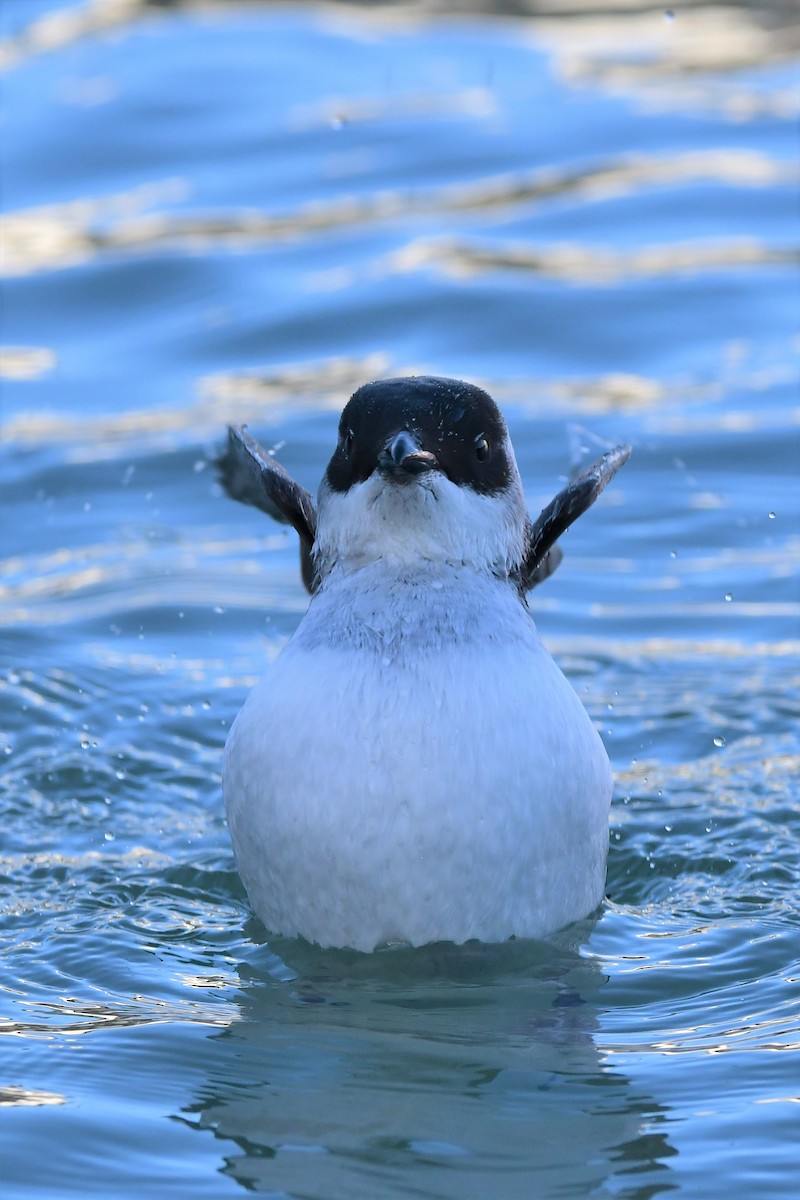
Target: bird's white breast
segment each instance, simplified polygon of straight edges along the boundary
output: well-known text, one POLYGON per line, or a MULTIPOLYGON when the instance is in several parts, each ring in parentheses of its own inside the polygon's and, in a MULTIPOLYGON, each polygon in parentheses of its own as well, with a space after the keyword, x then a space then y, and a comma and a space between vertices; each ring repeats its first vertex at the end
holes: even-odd
POLYGON ((270 930, 320 943, 369 950, 388 941, 498 941, 515 936, 542 936, 590 912, 603 897, 611 780, 607 755, 581 703, 538 638, 532 620, 508 582, 462 569, 389 573, 378 563, 350 574, 332 575, 266 677, 253 691, 231 730, 225 756, 224 791, 237 863, 254 909, 270 930))

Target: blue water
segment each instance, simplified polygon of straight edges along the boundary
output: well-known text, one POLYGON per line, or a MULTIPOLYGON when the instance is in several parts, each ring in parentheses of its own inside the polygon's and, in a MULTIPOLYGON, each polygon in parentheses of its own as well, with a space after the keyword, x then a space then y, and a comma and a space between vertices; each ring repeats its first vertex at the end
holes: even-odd
POLYGON ((789 9, 734 5, 673 11, 562 7, 539 17, 428 13, 424 6, 332 6, 11 1, 3 7, 4 314, 2 331, 0 841, 0 1175, 3 1197, 217 1198, 248 1190, 279 1198, 488 1197, 794 1197, 800 1144, 800 736, 800 681, 797 67, 789 9), (565 563, 534 598, 538 625, 602 732, 616 771, 607 903, 600 915, 546 944, 427 949, 361 956, 274 938, 250 916, 224 827, 218 774, 226 731, 251 686, 304 612, 293 534, 222 497, 211 465, 228 421, 247 422, 307 487, 317 486, 346 396, 368 378, 414 371, 460 376, 486 385, 505 408, 533 513, 559 488, 576 448, 628 440, 635 456, 596 507, 564 538, 565 563))

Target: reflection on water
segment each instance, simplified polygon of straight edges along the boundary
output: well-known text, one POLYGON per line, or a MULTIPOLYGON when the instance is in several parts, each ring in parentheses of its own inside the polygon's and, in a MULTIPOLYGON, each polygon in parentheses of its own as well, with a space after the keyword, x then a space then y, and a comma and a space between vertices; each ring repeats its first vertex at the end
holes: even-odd
POLYGON ((52 351, 45 348, 37 347, 5 346, 0 348, 0 379, 19 380, 27 380, 39 378, 55 367, 56 363, 56 358, 52 351))
POLYGON ((0 1089, 0 1107, 35 1107, 45 1105, 58 1105, 66 1102, 66 1097, 59 1094, 40 1090, 33 1090, 20 1087, 5 1087, 0 1089))
MULTIPOLYGON (((328 409, 339 412, 352 392, 365 380, 386 374, 389 361, 385 355, 376 354, 356 359, 331 359, 306 364, 281 366, 265 373, 211 375, 197 380, 197 398, 185 397, 180 407, 126 411, 121 414, 109 413, 94 417, 22 410, 4 424, 4 437, 14 442, 37 446, 52 442, 69 444, 67 454, 72 462, 86 462, 107 459, 125 459, 159 443, 166 448, 182 445, 188 431, 218 438, 226 423, 262 419, 306 407, 313 411, 328 409)), ((198 474, 211 465, 211 456, 198 458, 192 466, 198 474)))
MULTIPOLYGON (((367 33, 370 22, 397 27, 433 18, 479 14, 523 20, 551 42, 561 71, 569 82, 586 81, 607 86, 649 86, 654 79, 689 74, 707 74, 783 62, 795 55, 799 44, 797 15, 785 0, 774 0, 751 8, 733 4, 713 6, 685 0, 657 13, 631 5, 620 9, 603 0, 568 0, 556 10, 543 11, 536 0, 456 0, 456 4, 435 0, 405 0, 401 3, 376 0, 351 0, 341 5, 343 15, 356 33, 367 33)), ((28 56, 59 50, 83 38, 91 37, 175 10, 204 13, 225 10, 229 0, 87 0, 77 5, 60 7, 21 27, 0 44, 0 69, 14 68, 28 56)), ((269 9, 275 0, 243 0, 251 8, 269 9)), ((737 117, 748 112, 736 109, 737 117)), ((336 3, 327 6, 336 13, 336 3)))
MULTIPOLYGON (((4 246, 3 272, 11 276, 83 263, 106 254, 139 252, 165 246, 193 253, 220 245, 240 249, 248 243, 277 242, 416 215, 456 213, 482 215, 513 206, 575 196, 587 203, 638 194, 643 190, 709 181, 758 188, 798 182, 796 168, 744 150, 679 154, 673 158, 643 156, 575 171, 545 170, 534 175, 481 180, 424 194, 382 190, 378 194, 345 197, 329 203, 315 202, 292 214, 276 215, 249 210, 235 214, 130 216, 132 211, 150 206, 159 199, 176 202, 186 194, 184 181, 175 180, 102 199, 88 198, 63 205, 6 214, 0 225, 4 246)), ((771 248, 752 241, 725 245, 694 243, 656 247, 623 256, 576 246, 534 251, 521 249, 487 259, 486 265, 536 269, 541 273, 589 282, 631 273, 657 274, 669 270, 696 270, 752 263, 795 263, 798 255, 788 248, 771 248)), ((477 269, 481 252, 444 244, 437 253, 434 243, 432 256, 459 269, 477 269)), ((428 258, 423 243, 412 242, 392 257, 399 270, 416 267, 428 258)))
POLYGON ((393 265, 400 270, 416 270, 422 267, 436 267, 457 276, 504 270, 520 271, 579 284, 592 283, 612 284, 637 276, 661 276, 673 273, 689 273, 759 265, 791 266, 800 262, 800 254, 793 248, 775 248, 744 241, 706 245, 693 242, 679 245, 645 247, 633 252, 616 252, 577 245, 536 248, 524 244, 488 249, 462 243, 440 241, 413 243, 393 257, 393 265))
POLYGON ((282 944, 295 978, 251 977, 239 1001, 239 1018, 208 1045, 208 1076, 198 1101, 183 1111, 182 1119, 239 1149, 225 1152, 226 1171, 246 1188, 299 1196, 313 1192, 322 1171, 330 1194, 356 1194, 367 1182, 382 1195, 406 1195, 409 1172, 421 1193, 455 1197, 495 1189, 510 1197, 531 1195, 530 1163, 535 1162, 537 1196, 584 1195, 616 1176, 622 1159, 643 1185, 660 1190, 672 1154, 664 1126, 666 1114, 617 1070, 602 1062, 596 1046, 596 1008, 604 982, 596 961, 566 949, 521 943, 517 948, 431 948, 420 952, 396 951, 366 959, 282 944), (654 1129, 646 1139, 640 1137, 643 1119, 654 1129), (231 1077, 230 1059, 242 1063, 241 1072, 231 1077))

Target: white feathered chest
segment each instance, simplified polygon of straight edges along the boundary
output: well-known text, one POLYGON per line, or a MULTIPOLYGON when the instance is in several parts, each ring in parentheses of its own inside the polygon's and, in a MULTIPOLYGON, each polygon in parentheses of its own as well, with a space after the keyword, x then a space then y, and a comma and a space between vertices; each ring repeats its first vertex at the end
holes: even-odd
POLYGON ((298 631, 250 697, 230 733, 223 775, 229 823, 238 865, 254 908, 269 929, 321 943, 370 950, 385 942, 490 941, 544 935, 591 911, 603 897, 611 780, 606 752, 574 692, 538 638, 532 619, 509 583, 462 571, 423 573, 415 585, 373 566, 333 582, 316 597, 298 631))

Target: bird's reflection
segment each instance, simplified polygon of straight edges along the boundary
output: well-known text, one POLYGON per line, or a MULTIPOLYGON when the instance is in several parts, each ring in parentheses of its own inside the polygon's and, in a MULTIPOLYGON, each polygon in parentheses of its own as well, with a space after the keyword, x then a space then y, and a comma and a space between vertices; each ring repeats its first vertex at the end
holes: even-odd
MULTIPOLYGON (((473 1194, 554 1197, 590 1195, 616 1177, 638 1197, 653 1196, 674 1186, 666 1160, 674 1153, 664 1133, 665 1110, 604 1062, 596 1038, 605 979, 595 959, 581 954, 576 940, 391 949, 371 955, 319 950, 301 942, 272 939, 241 964, 240 1019, 209 1039, 206 1086, 178 1118, 237 1147, 225 1150, 222 1171, 246 1188, 278 1196, 363 1195, 460 1197, 473 1194)), ((587 925, 572 930, 575 938, 586 937, 587 925)))

